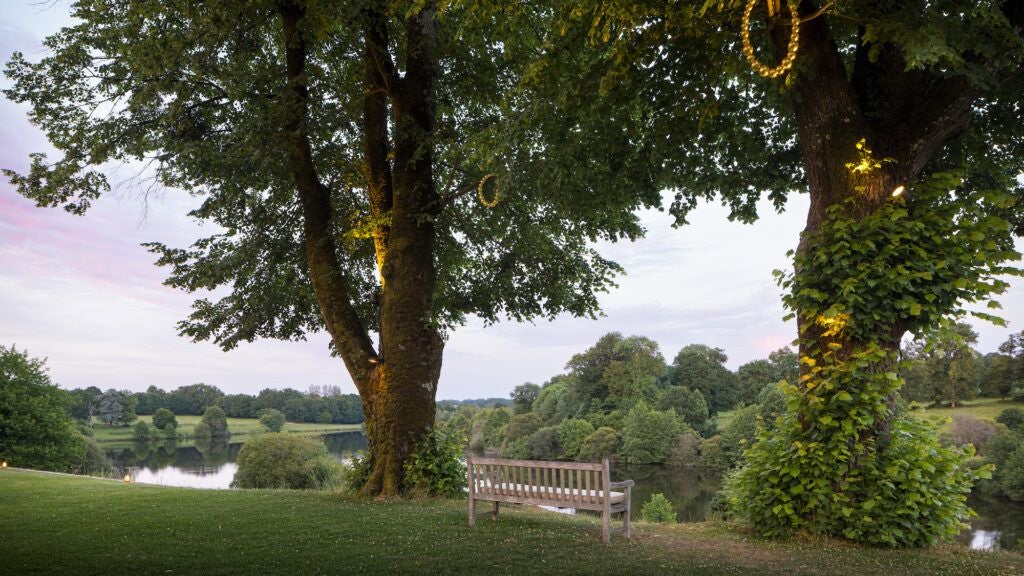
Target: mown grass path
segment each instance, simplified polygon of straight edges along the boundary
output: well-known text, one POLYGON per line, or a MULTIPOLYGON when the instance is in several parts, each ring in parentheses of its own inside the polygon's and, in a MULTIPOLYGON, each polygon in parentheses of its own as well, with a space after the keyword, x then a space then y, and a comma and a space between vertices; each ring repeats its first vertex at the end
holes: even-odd
POLYGON ((697 576, 722 574, 899 576, 1024 574, 1024 557, 1015 554, 974 552, 952 545, 929 550, 877 550, 819 538, 777 542, 765 541, 718 522, 663 526, 639 524, 633 542, 616 537, 611 546, 600 545, 596 520, 511 507, 496 524, 482 518, 475 529, 467 528, 464 503, 448 501, 359 501, 321 492, 195 490, 126 484, 115 481, 7 469, 0 472, 0 574, 41 574, 267 574, 560 574, 684 574, 697 576))

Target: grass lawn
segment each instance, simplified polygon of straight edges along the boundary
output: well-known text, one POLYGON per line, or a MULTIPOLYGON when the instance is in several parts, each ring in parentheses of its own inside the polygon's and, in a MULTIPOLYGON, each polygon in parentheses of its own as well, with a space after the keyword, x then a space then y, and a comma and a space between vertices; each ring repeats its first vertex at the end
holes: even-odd
MULTIPOLYGON (((311 434, 325 432, 355 431, 362 429, 360 424, 289 423, 283 427, 283 432, 311 434)), ((124 427, 110 427, 98 422, 93 426, 97 442, 131 442, 133 433, 132 426, 124 427)), ((246 435, 266 431, 257 419, 228 418, 228 428, 232 436, 246 435)), ((176 415, 179 434, 190 436, 194 427, 201 420, 201 416, 185 415, 176 415)), ((152 416, 139 416, 139 420, 152 425, 152 416)))
POLYGON ((1008 400, 1003 400, 987 398, 983 398, 964 402, 962 406, 957 408, 930 408, 918 413, 929 418, 946 418, 951 417, 956 414, 967 414, 983 419, 994 420, 1004 410, 1008 408, 1015 407, 1024 410, 1024 402, 1015 402, 1008 400))
POLYGON ((973 552, 953 544, 927 550, 885 550, 866 548, 823 538, 766 541, 722 523, 662 525, 638 524, 632 543, 615 534, 611 547, 600 544, 597 519, 549 513, 532 508, 508 507, 496 524, 482 516, 474 530, 467 527, 464 501, 359 501, 321 492, 199 490, 123 484, 116 481, 7 469, 0 472, 0 572, 12 574, 477 574, 684 574, 696 576, 726 574, 900 576, 1024 574, 1024 556, 1008 553, 973 552))

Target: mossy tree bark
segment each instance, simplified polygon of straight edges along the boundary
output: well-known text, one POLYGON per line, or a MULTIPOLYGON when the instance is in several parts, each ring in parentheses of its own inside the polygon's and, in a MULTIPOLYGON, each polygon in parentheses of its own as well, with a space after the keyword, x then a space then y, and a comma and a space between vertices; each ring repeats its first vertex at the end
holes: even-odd
POLYGON ((353 306, 334 246, 330 190, 318 177, 307 132, 308 93, 304 85, 307 47, 299 24, 304 15, 302 2, 293 2, 281 9, 286 51, 288 80, 294 100, 289 126, 292 174, 301 200, 306 251, 314 292, 333 343, 357 387, 363 406, 373 471, 361 492, 366 495, 393 496, 401 490, 403 463, 434 419, 436 389, 442 361, 443 340, 438 328, 430 321, 437 276, 434 264, 435 220, 442 204, 434 185, 431 135, 434 127, 434 93, 437 73, 433 7, 427 7, 406 22, 407 61, 405 75, 399 77, 390 59, 383 5, 368 7, 365 12, 364 81, 364 164, 368 181, 371 217, 377 223, 372 231, 381 284, 379 324, 380 350, 375 349, 353 306), (394 124, 393 150, 389 136, 389 121, 394 124))

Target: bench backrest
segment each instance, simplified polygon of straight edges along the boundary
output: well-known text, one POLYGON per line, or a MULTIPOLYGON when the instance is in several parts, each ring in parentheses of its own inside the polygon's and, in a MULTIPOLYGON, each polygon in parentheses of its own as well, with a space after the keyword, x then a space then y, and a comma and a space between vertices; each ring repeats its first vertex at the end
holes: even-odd
POLYGON ((607 505, 610 479, 608 459, 598 463, 517 460, 494 458, 479 458, 467 457, 468 486, 472 497, 490 500, 529 504, 551 505, 581 509, 603 510, 607 505))

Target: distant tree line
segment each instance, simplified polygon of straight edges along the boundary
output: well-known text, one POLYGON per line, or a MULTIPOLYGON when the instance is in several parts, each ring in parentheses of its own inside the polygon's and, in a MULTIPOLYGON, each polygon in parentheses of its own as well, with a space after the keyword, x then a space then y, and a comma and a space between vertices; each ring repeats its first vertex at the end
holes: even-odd
POLYGON ((289 423, 337 423, 352 424, 364 422, 362 407, 357 394, 343 394, 339 386, 312 386, 305 393, 289 388, 281 390, 265 389, 255 396, 247 394, 226 394, 215 386, 198 383, 181 387, 169 392, 152 385, 144 392, 136 392, 109 390, 105 392, 94 386, 70 391, 72 401, 68 411, 73 418, 90 422, 94 416, 107 425, 128 426, 140 415, 153 415, 163 408, 176 415, 203 415, 209 407, 216 406, 231 418, 258 418, 263 410, 273 409, 282 413, 289 423))
MULTIPOLYGON (((438 402, 438 421, 464 435, 471 450, 516 458, 593 460, 608 457, 639 464, 653 463, 697 467, 707 472, 721 472, 738 463, 744 447, 756 437, 758 422, 769 429, 785 408, 779 382, 796 383, 800 377, 799 356, 789 348, 782 348, 731 371, 726 365, 728 357, 722 349, 696 343, 683 347, 669 364, 659 351, 657 343, 645 337, 610 333, 568 362, 565 373, 554 376, 542 385, 527 382, 515 388, 501 404, 494 399, 438 402)), ((904 401, 955 406, 970 398, 1024 396, 1024 332, 1010 336, 997 353, 982 355, 973 348, 978 336, 968 324, 958 324, 952 329, 923 336, 904 345, 902 375, 907 381, 901 392, 904 401)))

